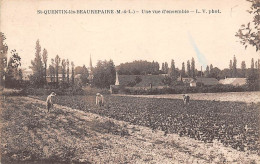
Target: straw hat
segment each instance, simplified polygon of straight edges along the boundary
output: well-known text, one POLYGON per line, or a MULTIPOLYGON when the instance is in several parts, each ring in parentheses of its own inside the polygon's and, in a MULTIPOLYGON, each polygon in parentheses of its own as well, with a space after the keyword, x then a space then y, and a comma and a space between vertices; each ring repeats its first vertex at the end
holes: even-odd
POLYGON ((56 95, 53 91, 51 94, 52 96, 56 96, 56 95))

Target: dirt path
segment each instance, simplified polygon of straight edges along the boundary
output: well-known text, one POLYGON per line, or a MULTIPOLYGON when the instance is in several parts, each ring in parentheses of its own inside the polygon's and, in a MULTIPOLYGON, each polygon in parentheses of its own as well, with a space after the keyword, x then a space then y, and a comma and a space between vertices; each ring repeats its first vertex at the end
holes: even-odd
MULTIPOLYGON (((259 91, 257 92, 235 92, 217 93, 190 93, 191 100, 201 100, 228 101, 234 101, 241 102, 252 103, 252 102, 256 103, 260 102, 260 93, 259 91)), ((178 99, 182 99, 182 95, 184 94, 175 94, 157 95, 121 95, 119 94, 115 96, 129 96, 138 97, 157 98, 161 98, 178 99)))
POLYGON ((130 125, 129 123, 108 118, 59 105, 55 105, 54 110, 48 114, 44 108, 45 102, 27 97, 9 97, 3 105, 2 112, 3 121, 0 123, 3 127, 1 140, 2 156, 7 159, 13 161, 21 160, 26 161, 35 160, 54 161, 92 163, 208 163, 217 162, 221 163, 225 162, 230 163, 237 162, 241 163, 260 162, 259 156, 251 154, 247 152, 240 152, 216 142, 206 144, 196 140, 185 137, 180 137, 174 134, 169 134, 165 137, 163 132, 158 130, 154 131, 146 127, 130 125))

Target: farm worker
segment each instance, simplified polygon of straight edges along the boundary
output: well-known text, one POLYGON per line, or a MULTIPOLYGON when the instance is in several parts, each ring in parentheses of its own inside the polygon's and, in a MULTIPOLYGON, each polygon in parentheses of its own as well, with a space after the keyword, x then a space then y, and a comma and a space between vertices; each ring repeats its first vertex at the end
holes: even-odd
POLYGON ((56 97, 56 95, 53 91, 47 98, 46 102, 46 106, 48 110, 49 113, 50 108, 53 107, 53 103, 52 100, 55 95, 56 97))
POLYGON ((189 105, 190 97, 188 94, 184 94, 183 97, 184 105, 189 105))
POLYGON ((96 105, 103 106, 104 104, 104 99, 102 94, 98 93, 96 95, 96 105))

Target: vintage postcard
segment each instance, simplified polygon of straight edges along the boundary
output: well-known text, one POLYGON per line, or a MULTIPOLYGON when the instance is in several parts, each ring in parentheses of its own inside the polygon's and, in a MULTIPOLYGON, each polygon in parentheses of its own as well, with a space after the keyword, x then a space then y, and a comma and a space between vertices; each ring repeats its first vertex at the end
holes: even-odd
POLYGON ((0 122, 1 128, 0 163, 46 164, 81 163, 189 163, 260 163, 260 49, 260 0, 185 0, 164 0, 160 1, 150 0, 108 0, 72 0, 38 0, 0 0, 0 122))

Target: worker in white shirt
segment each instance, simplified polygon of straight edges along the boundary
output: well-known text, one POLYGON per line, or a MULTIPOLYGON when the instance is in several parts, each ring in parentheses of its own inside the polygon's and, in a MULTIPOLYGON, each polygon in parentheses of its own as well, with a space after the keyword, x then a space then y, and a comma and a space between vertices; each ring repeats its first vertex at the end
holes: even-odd
POLYGON ((53 92, 47 97, 46 103, 46 107, 48 110, 49 113, 50 109, 51 108, 53 107, 53 97, 57 95, 53 92))
POLYGON ((98 93, 96 95, 96 105, 103 106, 104 104, 104 99, 102 94, 98 93))
POLYGON ((183 95, 184 106, 185 105, 189 105, 190 97, 188 94, 187 94, 183 95))

